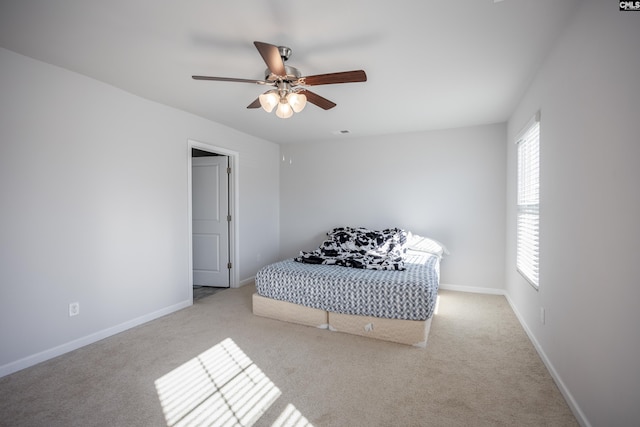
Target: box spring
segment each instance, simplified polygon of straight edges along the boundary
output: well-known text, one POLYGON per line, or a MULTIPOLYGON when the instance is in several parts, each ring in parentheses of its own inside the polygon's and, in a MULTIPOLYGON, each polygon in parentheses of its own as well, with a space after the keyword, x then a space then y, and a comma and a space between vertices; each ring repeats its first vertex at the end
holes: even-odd
POLYGON ((427 340, 432 318, 423 321, 381 318, 365 316, 350 315, 330 312, 264 297, 254 293, 253 298, 253 314, 273 319, 331 330, 351 334, 420 347, 426 347, 427 340))

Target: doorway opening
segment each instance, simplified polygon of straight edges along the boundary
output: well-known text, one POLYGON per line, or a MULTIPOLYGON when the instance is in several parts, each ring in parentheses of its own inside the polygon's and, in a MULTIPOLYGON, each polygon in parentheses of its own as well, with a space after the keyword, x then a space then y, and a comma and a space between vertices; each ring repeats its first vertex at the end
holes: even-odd
POLYGON ((238 286, 237 247, 238 226, 237 221, 237 202, 238 198, 236 193, 238 153, 196 141, 189 140, 188 145, 189 259, 189 284, 194 300, 214 293, 219 290, 238 286))

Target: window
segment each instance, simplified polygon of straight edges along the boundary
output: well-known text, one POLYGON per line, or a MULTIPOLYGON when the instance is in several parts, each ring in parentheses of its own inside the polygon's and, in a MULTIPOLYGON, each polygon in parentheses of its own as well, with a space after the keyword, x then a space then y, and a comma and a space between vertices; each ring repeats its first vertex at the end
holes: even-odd
POLYGON ((539 183, 539 134, 540 122, 538 113, 525 128, 516 142, 517 146, 517 237, 516 260, 517 270, 537 289, 539 285, 539 183))

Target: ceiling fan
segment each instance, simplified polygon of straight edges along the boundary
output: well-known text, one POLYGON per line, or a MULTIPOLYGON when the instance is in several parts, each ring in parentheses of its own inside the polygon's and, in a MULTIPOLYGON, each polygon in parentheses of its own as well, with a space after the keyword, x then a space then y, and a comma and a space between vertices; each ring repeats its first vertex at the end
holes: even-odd
POLYGON ((359 70, 306 76, 302 76, 299 70, 285 64, 291 54, 291 48, 255 41, 254 44, 268 67, 265 71, 265 80, 259 80, 223 77, 201 76, 191 76, 196 80, 206 80, 250 83, 276 87, 262 94, 246 107, 250 109, 262 107, 265 111, 270 112, 276 107, 276 115, 281 118, 289 118, 295 113, 302 111, 307 101, 325 110, 335 107, 335 103, 309 90, 308 87, 321 85, 342 83, 363 82, 367 80, 366 74, 363 70, 359 70))

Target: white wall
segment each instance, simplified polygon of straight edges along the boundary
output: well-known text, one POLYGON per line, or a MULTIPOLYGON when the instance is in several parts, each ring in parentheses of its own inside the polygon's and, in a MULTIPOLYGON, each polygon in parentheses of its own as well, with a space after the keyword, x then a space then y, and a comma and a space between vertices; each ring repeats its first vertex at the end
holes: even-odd
POLYGON ((275 144, 239 133, 218 124, 137 97, 94 80, 0 49, 0 195, 2 202, 0 222, 0 376, 191 303, 188 257, 188 139, 199 141, 239 152, 240 227, 238 268, 240 280, 251 278, 259 266, 257 252, 267 261, 277 259, 279 231, 279 147, 275 144), (80 303, 80 316, 69 318, 68 304, 76 301, 80 303))
POLYGON ((509 298, 568 397, 582 423, 597 426, 627 426, 640 424, 640 225, 640 140, 638 135, 640 112, 640 54, 640 13, 619 12, 617 2, 584 0, 509 121, 508 133, 510 141, 537 109, 541 109, 541 232, 540 289, 538 293, 515 272, 515 206, 515 145, 508 143, 508 212, 506 279, 509 298), (546 308, 546 324, 539 322, 539 307, 546 308))
POLYGON ((502 289, 504 285, 505 153, 506 124, 368 138, 347 138, 339 142, 322 142, 309 145, 294 144, 282 146, 281 173, 281 254, 282 258, 294 256, 301 250, 313 250, 326 237, 324 233, 337 226, 361 226, 373 228, 399 227, 441 240, 452 253, 443 261, 441 283, 454 285, 502 289))

